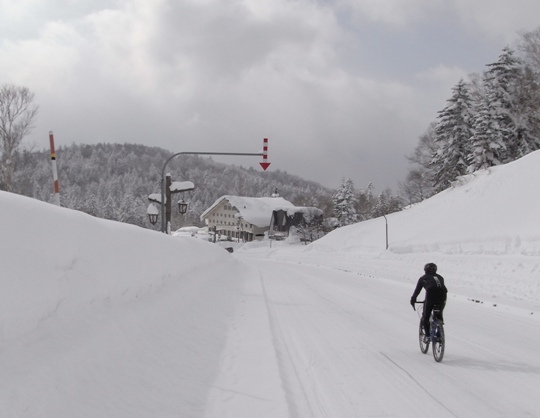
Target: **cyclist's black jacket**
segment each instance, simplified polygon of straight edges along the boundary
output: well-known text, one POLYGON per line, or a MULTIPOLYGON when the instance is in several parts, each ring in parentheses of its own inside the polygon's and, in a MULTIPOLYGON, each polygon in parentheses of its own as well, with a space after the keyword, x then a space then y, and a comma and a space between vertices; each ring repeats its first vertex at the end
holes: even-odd
POLYGON ((411 299, 415 302, 417 297, 420 293, 423 287, 425 289, 426 293, 425 297, 426 301, 435 302, 441 302, 446 301, 447 295, 447 289, 444 283, 444 278, 438 274, 427 273, 419 278, 418 282, 411 299))

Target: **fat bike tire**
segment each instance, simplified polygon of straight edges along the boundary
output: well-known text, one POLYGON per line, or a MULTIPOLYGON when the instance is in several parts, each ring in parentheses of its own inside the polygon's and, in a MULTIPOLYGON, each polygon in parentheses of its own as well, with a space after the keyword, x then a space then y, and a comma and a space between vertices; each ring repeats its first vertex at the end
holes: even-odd
POLYGON ((423 328, 422 323, 420 323, 419 328, 419 343, 420 349, 423 354, 426 354, 429 348, 429 340, 428 342, 424 342, 425 333, 423 328))
POLYGON ((439 324, 436 329, 434 340, 432 343, 433 356, 436 362, 441 362, 444 356, 445 346, 445 339, 444 330, 443 326, 439 324))

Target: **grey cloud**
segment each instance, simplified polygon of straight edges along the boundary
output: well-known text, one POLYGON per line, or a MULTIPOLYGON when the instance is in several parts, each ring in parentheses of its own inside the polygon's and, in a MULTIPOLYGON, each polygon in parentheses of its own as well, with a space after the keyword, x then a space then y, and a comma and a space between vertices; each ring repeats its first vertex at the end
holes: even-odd
MULTIPOLYGON (((373 10, 351 9, 357 2, 261 0, 255 1, 102 1, 80 6, 75 2, 50 1, 45 8, 36 0, 33 8, 20 5, 18 20, 29 22, 27 32, 0 25, 1 81, 28 86, 35 94, 41 110, 36 129, 29 141, 47 147, 47 131, 54 130, 58 143, 85 142, 136 142, 165 148, 173 152, 190 150, 209 151, 258 151, 263 137, 270 137, 271 169, 281 169, 337 188, 342 177, 351 177, 359 188, 372 181, 378 188, 393 187, 406 176, 407 162, 403 156, 411 153, 418 139, 443 106, 458 75, 481 70, 483 65, 494 60, 503 44, 486 43, 462 29, 456 10, 448 20, 448 3, 432 2, 427 10, 425 0, 409 3, 409 9, 378 9, 384 2, 363 2, 373 10)), ((258 161, 229 160, 237 164, 257 166, 258 161)), ((0 24, 8 19, 0 16, 0 24)))

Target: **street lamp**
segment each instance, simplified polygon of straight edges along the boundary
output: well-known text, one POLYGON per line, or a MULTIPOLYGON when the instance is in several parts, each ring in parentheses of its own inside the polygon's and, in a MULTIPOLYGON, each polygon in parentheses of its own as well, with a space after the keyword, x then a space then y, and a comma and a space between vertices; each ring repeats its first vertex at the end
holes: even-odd
MULTIPOLYGON (((183 215, 185 215, 187 212, 188 207, 188 203, 184 202, 183 198, 181 201, 178 201, 178 205, 179 213, 183 215)), ((157 211, 157 208, 156 209, 157 211)))
POLYGON ((149 221, 152 225, 155 225, 157 222, 159 214, 159 209, 152 203, 151 202, 147 209, 147 213, 149 221))

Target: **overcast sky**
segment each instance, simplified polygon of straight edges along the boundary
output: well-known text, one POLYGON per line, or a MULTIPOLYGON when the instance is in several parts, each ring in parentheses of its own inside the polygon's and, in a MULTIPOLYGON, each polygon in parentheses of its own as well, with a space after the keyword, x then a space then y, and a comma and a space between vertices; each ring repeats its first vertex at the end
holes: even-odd
MULTIPOLYGON (((503 47, 519 40, 518 32, 535 30, 540 24, 540 0, 98 0, 0 0, 0 84, 24 85, 34 92, 40 111, 35 130, 26 142, 40 149, 48 148, 48 132, 53 129, 57 147, 74 143, 135 143, 161 147, 173 152, 260 152, 264 136, 269 138, 270 171, 279 169, 336 189, 343 177, 352 179, 357 190, 372 182, 378 190, 389 187, 397 191, 397 183, 405 179, 409 166, 405 156, 410 155, 430 123, 445 106, 454 85, 470 73, 483 71, 486 64, 496 61, 503 47)), ((258 168, 259 157, 222 157, 215 160, 258 168)))

